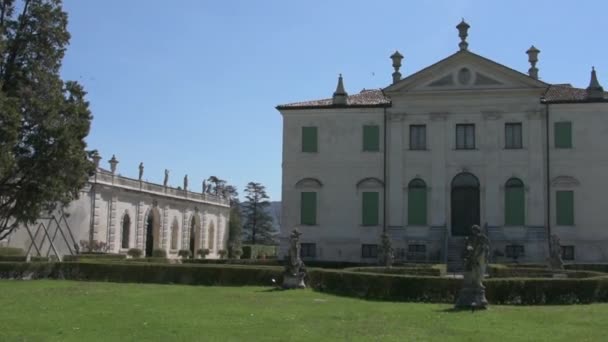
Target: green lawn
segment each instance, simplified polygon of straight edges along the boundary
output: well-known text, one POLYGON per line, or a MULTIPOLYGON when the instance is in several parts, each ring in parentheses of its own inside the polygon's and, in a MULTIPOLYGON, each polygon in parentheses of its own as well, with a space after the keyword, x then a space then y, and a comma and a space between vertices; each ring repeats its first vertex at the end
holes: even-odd
POLYGON ((204 287, 171 285, 125 284, 42 280, 38 281, 0 281, 0 341, 171 341, 176 340, 197 341, 224 340, 248 341, 297 340, 315 341, 319 340, 362 341, 376 340, 421 341, 437 340, 490 341, 520 340, 535 341, 606 341, 608 329, 608 304, 524 307, 510 306, 492 306, 490 310, 479 312, 450 312, 451 305, 376 302, 332 296, 307 290, 275 291, 260 287, 204 287))

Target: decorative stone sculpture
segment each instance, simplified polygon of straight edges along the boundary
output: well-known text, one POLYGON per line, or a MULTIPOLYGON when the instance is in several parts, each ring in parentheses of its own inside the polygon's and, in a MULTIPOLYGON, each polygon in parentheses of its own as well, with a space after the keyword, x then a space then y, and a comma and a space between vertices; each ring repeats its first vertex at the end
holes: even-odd
POLYGON ((379 256, 379 260, 380 264, 386 267, 391 267, 394 260, 394 252, 389 235, 384 231, 381 236, 381 248, 379 256))
POLYGON ((110 167, 111 168, 111 172, 113 175, 115 174, 117 165, 120 162, 116 159, 115 155, 112 155, 112 157, 109 161, 110 167))
POLYGON ((141 181, 143 176, 144 171, 144 167, 143 162, 140 162, 139 167, 139 178, 138 176, 139 181, 141 181))
POLYGON ((287 289, 304 288, 306 287, 304 279, 305 279, 306 275, 305 265, 300 258, 300 251, 299 236, 302 234, 295 228, 290 235, 290 241, 288 255, 285 265, 285 269, 283 277, 283 283, 282 288, 287 289))
POLYGON ((202 193, 205 193, 206 191, 206 182, 207 181, 203 180, 202 187, 202 193))
POLYGON ((486 268, 489 254, 489 240, 485 235, 481 233, 481 229, 477 224, 471 227, 471 235, 466 239, 463 257, 465 270, 463 286, 459 294, 455 307, 458 308, 470 308, 485 309, 488 304, 485 294, 485 288, 482 283, 486 268))
POLYGON ((183 183, 184 187, 183 186, 184 191, 187 191, 188 189, 188 176, 187 173, 184 177, 183 183))
POLYGON ((165 169, 165 174, 163 184, 164 187, 167 187, 169 178, 169 170, 167 169, 165 169))
POLYGON ((554 234, 552 234, 549 241, 550 247, 550 256, 549 261, 551 269, 556 270, 564 270, 564 264, 561 255, 561 247, 560 240, 558 236, 554 234))

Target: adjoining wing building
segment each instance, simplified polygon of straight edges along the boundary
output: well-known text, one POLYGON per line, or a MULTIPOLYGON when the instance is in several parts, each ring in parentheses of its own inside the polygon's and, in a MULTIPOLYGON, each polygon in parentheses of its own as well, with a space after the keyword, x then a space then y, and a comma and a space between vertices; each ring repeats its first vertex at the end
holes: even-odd
POLYGON ((471 52, 466 41, 468 26, 464 21, 458 25, 461 41, 457 52, 430 66, 403 78, 399 72, 403 56, 397 51, 392 56, 394 71, 392 84, 383 89, 365 90, 357 94, 347 94, 341 75, 332 98, 277 106, 283 118, 282 243, 284 248, 292 228, 301 230, 301 251, 303 259, 363 262, 376 260, 382 231, 389 233, 398 259, 409 261, 457 261, 463 241, 473 224, 479 224, 490 238, 492 258, 497 261, 543 262, 548 256, 548 236, 555 234, 561 239, 562 255, 566 261, 585 262, 608 261, 608 180, 608 154, 606 140, 608 133, 608 99, 592 70, 589 88, 579 89, 566 84, 549 84, 539 80, 537 65, 539 50, 532 46, 527 52, 531 68, 525 74, 471 52))

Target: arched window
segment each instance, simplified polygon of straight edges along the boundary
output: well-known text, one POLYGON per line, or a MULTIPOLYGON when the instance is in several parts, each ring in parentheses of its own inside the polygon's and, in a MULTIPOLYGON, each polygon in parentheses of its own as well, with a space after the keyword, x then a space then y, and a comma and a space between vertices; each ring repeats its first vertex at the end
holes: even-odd
POLYGON ((427 225, 427 190, 426 183, 422 179, 416 178, 411 181, 408 185, 408 225, 414 225, 423 226, 427 225))
POLYGON ((130 216, 126 213, 125 213, 123 218, 122 229, 121 244, 121 248, 126 249, 130 248, 129 247, 130 231, 130 224, 131 224, 130 220, 130 216))
POLYGON ((320 180, 313 178, 303 178, 295 184, 296 189, 299 189, 300 193, 300 225, 317 225, 318 223, 317 213, 318 199, 318 194, 323 185, 320 180))
POLYGON ((178 247, 178 237, 179 225, 178 221, 176 217, 174 217, 173 222, 171 228, 171 241, 170 246, 172 250, 176 250, 178 247))
POLYGON ((524 184, 520 179, 512 178, 505 183, 505 226, 523 226, 525 222, 525 203, 524 184))

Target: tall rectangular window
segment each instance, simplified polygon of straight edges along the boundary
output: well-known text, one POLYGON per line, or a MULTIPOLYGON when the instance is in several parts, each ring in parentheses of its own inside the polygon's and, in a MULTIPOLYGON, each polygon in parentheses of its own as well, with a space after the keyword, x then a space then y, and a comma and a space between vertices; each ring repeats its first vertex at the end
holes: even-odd
POLYGON ((367 226, 374 226, 379 224, 379 192, 363 192, 362 196, 362 225, 367 226))
POLYGON ((303 225, 316 225, 317 223, 316 217, 317 205, 317 192, 302 192, 301 195, 301 213, 300 211, 301 222, 299 222, 303 225))
POLYGON ((410 125, 410 150, 426 150, 426 125, 410 125))
POLYGON ((475 149, 475 124, 456 124, 456 149, 475 149))
POLYGON ((521 149, 523 144, 522 143, 522 123, 505 123, 505 149, 521 149))
POLYGON ((572 148, 572 126, 571 122, 554 122, 554 140, 555 148, 561 148, 565 149, 572 148))
POLYGON ((318 152, 318 136, 317 127, 313 127, 309 126, 310 127, 302 127, 302 152, 311 152, 313 153, 318 152))
POLYGON ((362 258, 377 258, 378 256, 378 246, 374 244, 362 244, 362 258))
POLYGON ((379 151, 380 141, 379 126, 375 125, 364 125, 363 128, 363 151, 375 152, 379 151))
POLYGON ((574 191, 556 191, 556 224, 563 226, 570 226, 574 225, 574 191))
POLYGON ((300 257, 305 258, 315 258, 316 256, 316 244, 314 243, 301 243, 300 246, 300 257))
POLYGON ((419 226, 423 226, 427 225, 427 189, 426 185, 423 181, 419 179, 414 179, 408 186, 408 225, 419 226))

